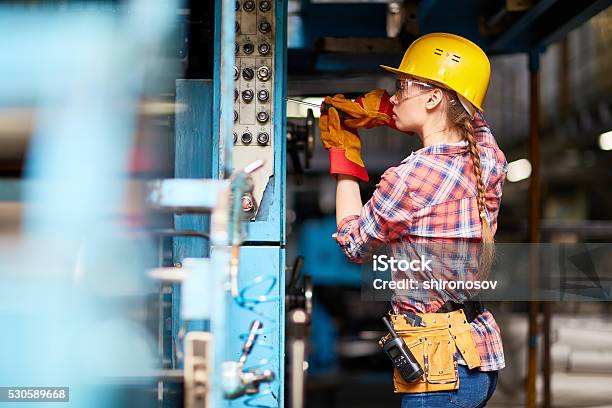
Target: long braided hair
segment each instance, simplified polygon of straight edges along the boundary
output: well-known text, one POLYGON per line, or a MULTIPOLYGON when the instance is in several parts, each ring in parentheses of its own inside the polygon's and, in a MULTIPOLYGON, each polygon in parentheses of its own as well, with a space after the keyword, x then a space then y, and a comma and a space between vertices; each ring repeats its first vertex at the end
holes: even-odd
POLYGON ((485 191, 479 151, 476 141, 474 129, 472 123, 472 118, 460 101, 456 93, 452 91, 442 88, 446 101, 446 114, 448 122, 459 130, 464 138, 468 143, 469 152, 476 180, 477 194, 476 198, 478 207, 479 217, 481 221, 482 236, 478 276, 479 279, 486 279, 489 275, 494 257, 494 241, 491 227, 486 217, 486 204, 485 191))

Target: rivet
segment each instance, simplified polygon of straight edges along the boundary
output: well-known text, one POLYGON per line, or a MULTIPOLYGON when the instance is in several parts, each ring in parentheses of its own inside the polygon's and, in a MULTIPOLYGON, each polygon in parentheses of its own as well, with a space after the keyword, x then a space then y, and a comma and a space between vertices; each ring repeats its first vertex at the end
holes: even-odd
POLYGON ((449 328, 451 328, 453 326, 449 324, 449 328))
POLYGON ((447 317, 450 318, 450 313, 449 314, 448 312, 447 317))
POLYGON ((467 323, 466 319, 465 321, 464 319, 464 323, 467 323))
POLYGON ((443 374, 443 370, 439 370, 439 374, 443 374))
POLYGON ((432 343, 433 342, 428 342, 428 346, 429 344, 431 347, 432 343))
POLYGON ((435 320, 434 318, 433 323, 436 323, 436 319, 435 320))

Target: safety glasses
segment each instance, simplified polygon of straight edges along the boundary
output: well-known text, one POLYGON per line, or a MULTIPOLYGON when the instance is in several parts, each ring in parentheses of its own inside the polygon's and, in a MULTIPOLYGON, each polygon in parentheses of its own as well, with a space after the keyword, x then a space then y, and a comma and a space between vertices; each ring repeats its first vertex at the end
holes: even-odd
POLYGON ((426 92, 435 88, 434 85, 410 78, 405 79, 400 79, 396 80, 396 88, 395 93, 398 103, 410 98, 418 96, 426 92))

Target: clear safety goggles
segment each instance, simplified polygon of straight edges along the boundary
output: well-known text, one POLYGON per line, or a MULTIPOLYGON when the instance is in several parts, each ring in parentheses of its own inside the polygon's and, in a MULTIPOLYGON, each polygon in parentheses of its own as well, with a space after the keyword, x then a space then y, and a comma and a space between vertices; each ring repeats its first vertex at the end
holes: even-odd
POLYGON ((396 86, 395 93, 398 103, 410 98, 418 96, 426 92, 434 89, 436 87, 434 85, 411 78, 407 78, 405 79, 400 79, 396 80, 396 86))

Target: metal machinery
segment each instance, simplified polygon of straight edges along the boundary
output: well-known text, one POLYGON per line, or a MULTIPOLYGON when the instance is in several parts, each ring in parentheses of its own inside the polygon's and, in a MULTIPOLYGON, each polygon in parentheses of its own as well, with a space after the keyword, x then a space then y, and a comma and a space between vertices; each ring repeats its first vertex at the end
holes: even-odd
POLYGON ((141 228, 136 235, 145 238, 135 243, 123 238, 136 232, 115 221, 128 188, 126 181, 139 98, 146 98, 142 83, 154 70, 151 56, 171 30, 181 2, 134 0, 120 6, 96 4, 82 8, 0 9, 3 53, 18 56, 24 46, 37 50, 2 65, 3 103, 36 107, 38 116, 25 176, 38 180, 23 187, 25 199, 40 203, 24 210, 24 239, 14 247, 0 246, 4 299, 11 307, 1 311, 11 335, 1 339, 3 359, 18 369, 1 373, 2 383, 71 385, 75 406, 181 406, 192 407, 285 406, 285 329, 291 330, 292 374, 293 407, 301 406, 306 329, 309 318, 309 291, 300 286, 299 263, 294 267, 289 293, 290 325, 285 326, 285 165, 286 1, 248 0, 216 2, 214 22, 214 80, 176 80, 175 95, 175 177, 149 181, 141 191, 148 210, 173 217, 173 228, 141 228), (156 293, 157 342, 133 315, 147 315, 140 302, 156 293), (144 398, 126 398, 125 385, 137 387, 144 398), (166 240, 171 239, 172 262, 164 254, 166 240), (156 257, 149 237, 159 238, 156 257))
MULTIPOLYGON (((285 384, 285 167, 286 148, 285 118, 286 2, 263 0, 218 1, 215 8, 214 41, 214 80, 178 80, 176 84, 176 104, 177 108, 175 126, 175 179, 160 180, 153 184, 149 199, 154 207, 174 212, 173 266, 155 269, 151 275, 165 282, 160 291, 172 292, 172 330, 170 347, 161 347, 173 370, 184 368, 184 401, 187 407, 253 406, 286 407, 285 384)), ((302 406, 305 351, 305 332, 309 319, 305 292, 297 283, 299 279, 299 263, 295 266, 291 286, 290 319, 287 327, 294 339, 288 347, 292 352, 292 407, 302 406)), ((162 377, 158 388, 163 396, 171 379, 162 377)), ((313 140, 311 119, 308 133, 313 140)))

